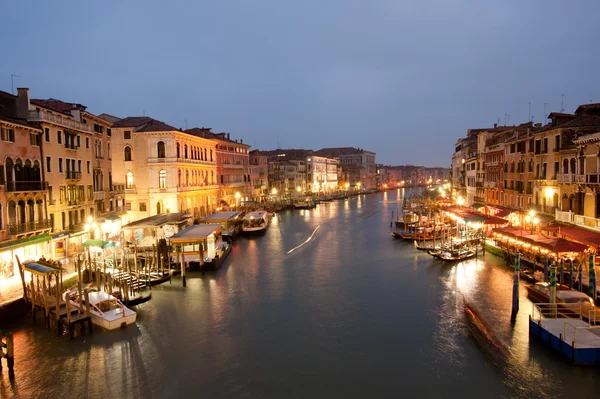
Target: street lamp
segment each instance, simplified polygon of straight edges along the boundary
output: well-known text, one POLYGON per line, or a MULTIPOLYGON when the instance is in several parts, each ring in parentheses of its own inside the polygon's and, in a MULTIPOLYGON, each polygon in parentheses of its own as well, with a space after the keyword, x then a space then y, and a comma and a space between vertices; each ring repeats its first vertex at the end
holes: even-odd
POLYGON ((300 193, 301 192, 301 188, 299 185, 297 188, 297 192, 300 193))
POLYGON ((241 196, 240 192, 236 192, 234 196, 236 200, 236 208, 237 210, 239 203, 238 205, 239 200, 241 197, 241 196))
POLYGON ((459 206, 463 206, 465 201, 463 197, 461 196, 459 196, 456 201, 459 206))

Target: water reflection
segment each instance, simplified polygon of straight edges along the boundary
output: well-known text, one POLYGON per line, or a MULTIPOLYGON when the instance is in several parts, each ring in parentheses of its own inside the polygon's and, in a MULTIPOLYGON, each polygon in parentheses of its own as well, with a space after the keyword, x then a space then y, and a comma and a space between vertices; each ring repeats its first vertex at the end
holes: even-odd
POLYGON ((222 269, 215 273, 190 273, 185 290, 178 279, 154 288, 151 301, 139 307, 137 328, 95 334, 70 341, 30 322, 29 317, 10 327, 16 332, 16 378, 12 387, 4 372, 0 380, 1 397, 99 397, 180 397, 196 391, 207 397, 389 397, 391 392, 403 393, 414 387, 419 397, 588 397, 600 389, 596 369, 574 368, 540 344, 529 341, 527 324, 530 304, 521 290, 521 309, 514 325, 510 323, 512 272, 491 255, 453 265, 437 262, 408 243, 389 238, 390 213, 400 206, 397 201, 411 192, 402 190, 385 194, 359 197, 355 200, 325 203, 308 212, 287 211, 273 218, 266 236, 238 239, 222 269), (463 302, 472 304, 500 341, 511 350, 505 363, 498 362, 479 347, 466 327, 463 302), (288 255, 287 251, 305 241, 317 226, 321 226, 310 242, 288 255), (63 376, 57 385, 53 376, 63 376))

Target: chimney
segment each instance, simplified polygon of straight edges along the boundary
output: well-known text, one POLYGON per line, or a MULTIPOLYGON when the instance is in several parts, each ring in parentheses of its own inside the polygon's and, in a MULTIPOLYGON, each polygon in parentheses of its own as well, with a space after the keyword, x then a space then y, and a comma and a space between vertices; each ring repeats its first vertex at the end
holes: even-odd
POLYGON ((17 117, 23 119, 28 119, 29 115, 30 101, 29 92, 29 88, 17 88, 18 93, 17 96, 17 117))
POLYGON ((227 139, 230 139, 230 133, 227 133, 227 139))
POLYGON ((499 124, 495 123, 494 124, 494 128, 497 128, 497 125, 499 124))
POLYGON ((243 144, 243 139, 240 139, 240 143, 243 144))

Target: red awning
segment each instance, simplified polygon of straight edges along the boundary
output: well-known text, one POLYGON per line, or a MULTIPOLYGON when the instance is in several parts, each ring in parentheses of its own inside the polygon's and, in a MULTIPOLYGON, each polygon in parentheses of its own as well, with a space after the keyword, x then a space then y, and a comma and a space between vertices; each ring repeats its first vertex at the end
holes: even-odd
POLYGON ((543 230, 556 233, 559 237, 564 238, 595 248, 600 247, 600 233, 577 226, 558 222, 555 222, 542 227, 543 230))
POLYGON ((558 238, 555 242, 552 250, 556 253, 575 252, 579 253, 583 252, 588 249, 588 246, 578 243, 571 241, 566 240, 562 238, 558 238))

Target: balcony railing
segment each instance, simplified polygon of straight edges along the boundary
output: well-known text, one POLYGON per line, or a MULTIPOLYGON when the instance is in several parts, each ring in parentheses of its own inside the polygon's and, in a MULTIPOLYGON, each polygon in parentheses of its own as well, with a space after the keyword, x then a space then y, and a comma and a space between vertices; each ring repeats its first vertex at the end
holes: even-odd
POLYGON ((555 219, 562 222, 573 223, 574 221, 574 213, 569 211, 561 211, 557 209, 555 212, 555 219))
POLYGON ((93 195, 93 199, 96 200, 101 200, 105 199, 106 195, 105 191, 94 191, 93 195))
POLYGON ((574 219, 574 223, 579 226, 590 228, 596 230, 600 230, 600 219, 579 215, 573 215, 574 219))
POLYGON ((136 186, 134 185, 130 185, 132 186, 125 186, 125 190, 124 188, 126 194, 136 194, 137 192, 136 186))
POLYGON ((74 150, 76 150, 80 147, 75 144, 70 142, 65 142, 64 145, 65 149, 74 150))
POLYGON ((540 204, 534 204, 532 203, 528 205, 528 209, 534 210, 537 212, 548 214, 555 215, 556 209, 558 209, 552 206, 544 206, 540 204))
POLYGON ((41 221, 25 223, 15 224, 8 224, 8 231, 9 235, 14 235, 21 234, 43 230, 52 228, 50 220, 46 219, 41 221))
POLYGON ((558 174, 557 177, 557 181, 560 183, 575 183, 577 182, 576 175, 574 174, 558 174))
POLYGON ((51 122, 67 127, 83 131, 90 132, 90 126, 69 118, 68 117, 50 113, 50 112, 43 110, 29 110, 29 120, 32 121, 44 122, 45 121, 51 122))
POLYGON ((66 171, 66 178, 70 180, 80 180, 81 178, 81 172, 73 171, 66 171))
POLYGON ((34 181, 24 181, 18 182, 10 181, 6 183, 6 192, 18 192, 39 191, 43 191, 47 190, 48 186, 48 182, 34 181))
POLYGON ((125 192, 125 186, 123 185, 112 185, 111 190, 112 193, 115 194, 121 194, 125 192))
POLYGON ((201 164, 212 165, 216 165, 216 161, 209 161, 205 160, 191 159, 176 157, 148 157, 148 163, 173 163, 175 162, 180 163, 201 164))

